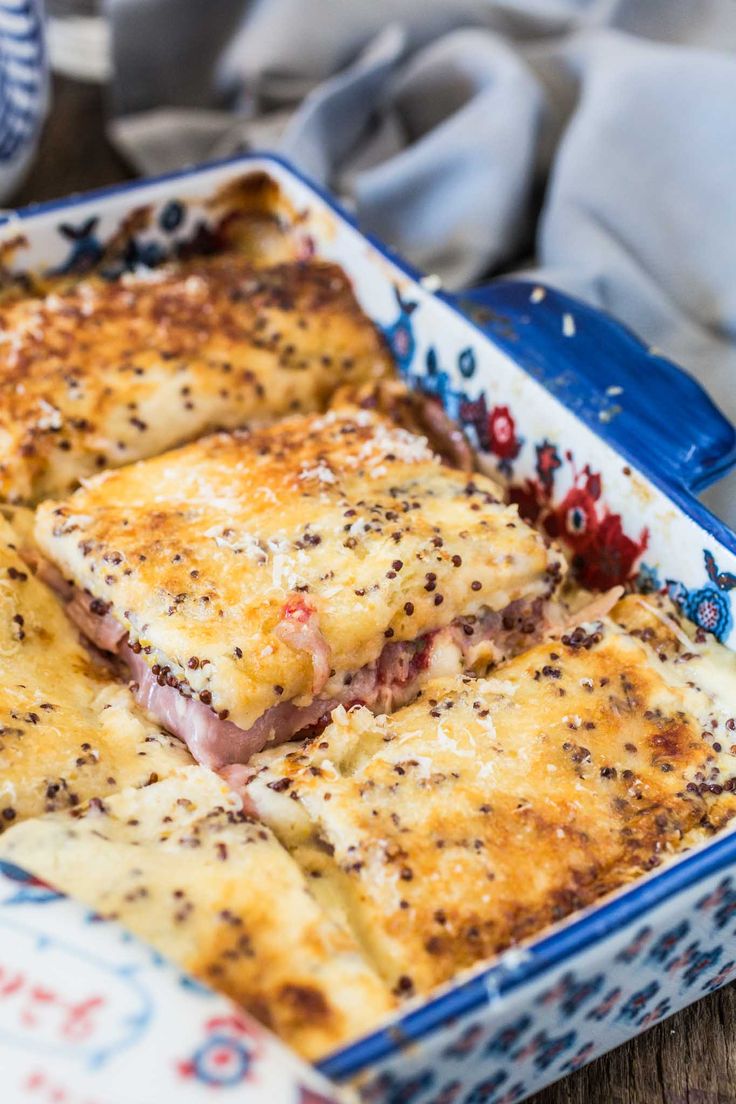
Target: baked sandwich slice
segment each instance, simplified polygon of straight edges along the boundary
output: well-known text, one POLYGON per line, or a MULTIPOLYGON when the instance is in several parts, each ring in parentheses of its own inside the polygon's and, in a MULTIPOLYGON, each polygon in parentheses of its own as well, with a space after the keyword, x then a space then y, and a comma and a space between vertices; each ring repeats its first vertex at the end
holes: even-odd
POLYGON ((243 815, 238 797, 212 772, 192 766, 145 790, 127 790, 66 813, 52 814, 17 826, 0 840, 0 855, 89 905, 103 917, 115 919, 194 976, 234 999, 307 1058, 317 1059, 341 1043, 370 1029, 391 1011, 395 999, 364 959, 350 931, 326 914, 310 892, 302 872, 268 829, 243 815))
POLYGON ((0 518, 0 784, 0 833, 20 820, 51 810, 68 808, 95 796, 104 796, 121 787, 145 785, 192 761, 184 745, 150 721, 136 706, 129 689, 93 660, 52 592, 37 579, 17 553, 19 539, 6 521, 0 518))
POLYGON ((295 748, 266 751, 253 760, 254 777, 245 790, 247 806, 276 832, 352 926, 387 983, 399 994, 424 993, 466 967, 485 960, 662 863, 674 853, 724 825, 736 811, 736 745, 732 744, 736 709, 736 658, 685 622, 659 598, 629 597, 621 601, 607 619, 581 625, 553 643, 540 644, 498 668, 490 680, 459 677, 427 685, 418 701, 389 717, 374 717, 366 709, 338 710, 324 733, 295 748))
POLYGON ((487 665, 536 638, 545 623, 546 606, 563 573, 562 556, 500 500, 499 489, 483 475, 469 476, 443 465, 422 439, 372 411, 344 407, 321 416, 298 417, 255 432, 216 435, 164 456, 96 477, 63 503, 45 503, 38 509, 36 540, 56 571, 60 590, 70 581, 68 612, 99 647, 120 653, 130 667, 139 699, 168 729, 184 738, 198 761, 215 768, 244 763, 254 751, 323 722, 335 705, 360 703, 383 712, 409 701, 426 678, 487 665))
POLYGON ((110 282, 95 278, 46 296, 10 303, 0 310, 0 501, 29 502, 66 493, 90 474, 153 455, 213 430, 266 422, 290 413, 323 409, 335 388, 345 383, 362 383, 387 374, 391 362, 378 331, 361 311, 345 273, 333 264, 315 261, 258 268, 234 253, 169 266, 110 282))

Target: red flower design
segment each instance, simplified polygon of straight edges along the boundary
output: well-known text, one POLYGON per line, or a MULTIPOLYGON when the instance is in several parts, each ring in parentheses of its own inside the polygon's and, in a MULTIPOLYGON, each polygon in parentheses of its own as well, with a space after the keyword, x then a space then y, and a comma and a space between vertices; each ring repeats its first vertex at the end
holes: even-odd
POLYGON ((623 532, 620 515, 608 514, 602 520, 593 533, 589 542, 574 559, 573 563, 579 578, 583 585, 595 590, 604 590, 627 581, 631 575, 636 561, 648 546, 648 531, 644 529, 638 541, 634 541, 623 532))
MULTIPOLYGON (((573 572, 583 585, 593 590, 605 590, 630 580, 640 557, 648 545, 649 532, 643 529, 637 541, 627 536, 623 529, 621 516, 609 512, 601 500, 603 491, 601 475, 586 465, 580 472, 575 466, 573 453, 568 450, 564 454, 573 471, 573 485, 558 503, 553 502, 556 471, 562 467, 563 461, 554 443, 545 439, 536 446, 536 477, 509 487, 509 500, 517 505, 521 516, 529 522, 543 528, 547 534, 571 551, 573 572)), ((517 455, 519 450, 514 421, 507 407, 497 406, 490 412, 487 421, 492 451, 503 458, 517 455)), ((709 577, 714 578, 715 566, 709 566, 709 577)), ((726 575, 718 575, 718 586, 726 575)), ((501 469, 506 461, 502 458, 501 469)))
POLYGON ((527 479, 523 484, 511 486, 508 492, 510 502, 517 504, 520 516, 530 524, 534 524, 538 521, 541 511, 538 483, 527 479))
POLYGON ((521 448, 521 444, 516 435, 516 426, 508 406, 495 406, 488 416, 488 433, 491 452, 503 460, 511 460, 517 457, 521 448))
POLYGON ((637 542, 624 533, 620 515, 610 513, 602 509, 598 501, 602 492, 601 476, 586 467, 575 479, 575 484, 558 504, 552 508, 543 521, 544 528, 550 536, 560 541, 573 552, 572 566, 578 579, 586 586, 594 590, 604 590, 628 581, 637 560, 647 546, 648 534, 645 529, 637 542))
POLYGON ((545 528, 551 537, 561 539, 575 551, 582 551, 589 543, 598 526, 598 521, 595 500, 586 488, 573 487, 555 508, 545 521, 545 528))
POLYGON ((536 468, 540 483, 541 492, 545 497, 549 497, 552 491, 555 473, 561 466, 562 462, 555 445, 545 439, 542 443, 536 446, 536 453, 537 457, 536 468))

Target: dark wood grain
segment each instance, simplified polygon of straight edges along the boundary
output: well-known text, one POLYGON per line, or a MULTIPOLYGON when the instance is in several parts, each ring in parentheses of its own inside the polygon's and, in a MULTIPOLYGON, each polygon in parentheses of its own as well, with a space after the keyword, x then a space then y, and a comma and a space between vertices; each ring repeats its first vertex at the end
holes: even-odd
POLYGON ((667 1020, 576 1073, 533 1097, 529 1104, 736 1104, 736 986, 728 986, 667 1020))
POLYGON ((134 174, 106 139, 104 130, 105 110, 103 89, 98 85, 54 77, 52 91, 52 108, 43 131, 37 155, 29 173, 16 194, 10 198, 10 205, 20 206, 114 183, 130 178, 134 174))
MULTIPOLYGON (((736 986, 730 986, 680 1013, 534 1097, 531 1104, 736 1104, 736 986)), ((50 198, 123 180, 133 175, 108 142, 104 133, 105 109, 103 91, 96 85, 56 79, 53 90, 54 102, 34 166, 13 201, 18 205, 50 198)))

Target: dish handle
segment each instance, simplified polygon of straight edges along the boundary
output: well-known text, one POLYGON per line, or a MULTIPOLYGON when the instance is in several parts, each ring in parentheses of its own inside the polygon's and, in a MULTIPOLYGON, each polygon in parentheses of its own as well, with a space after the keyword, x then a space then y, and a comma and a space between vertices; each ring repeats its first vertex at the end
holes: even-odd
POLYGON ((736 430, 692 375, 641 342, 626 327, 603 312, 557 290, 525 280, 503 279, 452 296, 453 303, 560 401, 644 472, 669 485, 697 493, 727 473, 736 463, 736 430))

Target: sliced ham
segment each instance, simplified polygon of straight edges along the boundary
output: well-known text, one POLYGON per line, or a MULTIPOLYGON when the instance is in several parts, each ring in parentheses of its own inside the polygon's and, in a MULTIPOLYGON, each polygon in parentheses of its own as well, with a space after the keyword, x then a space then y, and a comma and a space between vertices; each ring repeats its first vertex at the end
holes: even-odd
MULTIPOLYGON (((546 629, 545 599, 519 600, 500 612, 484 611, 479 615, 457 619, 453 624, 412 641, 388 642, 376 661, 345 677, 342 687, 301 707, 286 700, 268 709, 247 731, 192 696, 185 684, 158 667, 152 669, 137 645, 129 646, 125 628, 110 614, 107 604, 71 586, 52 568, 44 571, 45 580, 65 599, 67 611, 83 633, 97 648, 119 655, 129 668, 136 700, 168 730, 183 740, 199 763, 239 779, 238 767, 266 746, 280 744, 327 722, 331 711, 338 706, 364 705, 376 712, 390 712, 415 698, 420 676, 440 677, 472 668, 474 663, 484 666, 539 640, 546 629)), ((313 691, 318 696, 330 677, 329 649, 319 629, 315 610, 299 596, 285 607, 276 633, 291 647, 310 654, 314 670, 313 691)))
POLYGON ((330 703, 317 700, 307 707, 299 708, 288 702, 281 703, 265 712, 247 731, 227 719, 223 720, 205 704, 170 685, 154 674, 144 658, 126 646, 124 657, 130 668, 136 700, 156 718, 159 723, 184 741, 197 761, 213 769, 218 769, 228 764, 245 764, 252 755, 269 745, 287 741, 299 730, 316 723, 328 712, 330 703))
POLYGON ((317 612, 312 604, 299 596, 287 602, 283 609, 281 618, 274 631, 276 636, 289 647, 297 651, 303 651, 311 658, 313 669, 313 680, 312 691, 315 695, 320 692, 330 677, 331 661, 330 648, 320 629, 317 612))
POLYGON ((109 614, 110 605, 80 590, 72 583, 65 579, 55 566, 43 558, 38 558, 35 565, 36 574, 44 582, 65 602, 67 614, 86 638, 103 651, 116 653, 127 636, 125 628, 113 617, 109 614))
POLYGON ((121 644, 127 637, 127 630, 113 617, 108 613, 109 606, 100 599, 93 599, 76 589, 66 607, 67 613, 84 635, 103 651, 115 653, 121 644))
POLYGON ((26 561, 35 570, 38 577, 44 582, 65 601, 69 602, 74 596, 76 589, 73 583, 66 580, 55 565, 44 558, 40 557, 35 558, 35 562, 30 560, 28 556, 25 556, 26 561))

